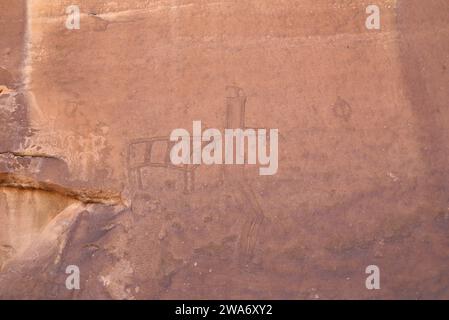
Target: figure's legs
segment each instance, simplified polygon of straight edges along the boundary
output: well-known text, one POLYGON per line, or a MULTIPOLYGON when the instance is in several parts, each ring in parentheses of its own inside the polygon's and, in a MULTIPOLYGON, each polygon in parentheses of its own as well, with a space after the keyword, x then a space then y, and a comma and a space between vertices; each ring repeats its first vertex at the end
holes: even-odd
POLYGON ((256 195, 250 186, 246 181, 243 180, 238 182, 239 190, 243 196, 245 201, 249 206, 248 210, 245 210, 247 217, 240 236, 239 245, 239 259, 242 263, 246 263, 250 261, 253 257, 255 248, 257 244, 258 237, 258 233, 260 226, 264 220, 264 216, 263 211, 260 205, 256 195))

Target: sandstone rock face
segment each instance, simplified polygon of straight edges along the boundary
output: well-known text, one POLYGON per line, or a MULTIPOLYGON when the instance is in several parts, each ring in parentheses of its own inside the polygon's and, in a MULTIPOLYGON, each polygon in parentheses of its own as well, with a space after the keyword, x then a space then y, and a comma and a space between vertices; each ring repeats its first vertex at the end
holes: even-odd
POLYGON ((357 0, 207 1, 200 0, 54 1, 0 0, 0 263, 0 298, 61 299, 346 299, 449 298, 449 144, 449 3, 444 0, 376 0, 381 12, 381 30, 366 29, 366 7, 374 1, 357 0), (167 165, 170 132, 178 127, 192 131, 192 121, 201 121, 204 128, 279 128, 279 169, 275 175, 260 176, 256 166, 197 165, 181 171, 167 165), (377 264, 381 273, 381 290, 367 290, 365 268, 377 264), (66 29, 67 7, 76 4, 81 10, 80 29, 66 29), (76 265, 80 270, 80 290, 66 289, 66 267, 76 265))

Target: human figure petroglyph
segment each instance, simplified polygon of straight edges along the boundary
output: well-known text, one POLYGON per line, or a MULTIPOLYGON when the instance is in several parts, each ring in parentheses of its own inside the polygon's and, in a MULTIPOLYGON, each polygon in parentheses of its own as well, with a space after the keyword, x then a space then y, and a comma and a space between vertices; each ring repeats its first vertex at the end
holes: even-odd
MULTIPOLYGON (((127 154, 128 177, 132 193, 136 195, 135 199, 139 199, 139 194, 147 192, 142 171, 146 169, 153 170, 160 168, 178 171, 182 173, 184 178, 184 193, 191 193, 195 191, 195 175, 200 164, 193 164, 194 148, 189 148, 189 164, 173 164, 170 158, 170 151, 176 143, 168 137, 153 137, 133 140, 129 142, 127 154), (157 144, 162 145, 162 153, 158 159, 154 159, 154 150, 157 144)), ((245 164, 233 166, 221 166, 221 171, 219 187, 224 189, 226 193, 230 195, 233 200, 242 204, 245 217, 238 245, 238 260, 242 263, 247 263, 252 259, 257 242, 258 229, 264 220, 264 215, 258 194, 253 189, 246 177, 245 164)), ((246 126, 245 115, 247 98, 243 90, 238 87, 226 87, 227 92, 225 104, 226 108, 225 120, 223 124, 225 128, 246 130, 251 128, 246 126)), ((189 142, 193 144, 194 137, 188 135, 189 142)), ((246 149, 244 157, 248 156, 246 149)))
MULTIPOLYGON (((246 264, 253 256, 257 241, 258 230, 264 219, 264 213, 256 193, 246 178, 244 166, 229 167, 231 166, 223 166, 223 176, 225 187, 238 196, 242 196, 246 201, 248 208, 245 213, 247 217, 240 234, 239 245, 239 261, 246 264)), ((245 115, 247 98, 242 88, 232 86, 227 87, 226 106, 226 128, 238 128, 247 129, 245 115)))

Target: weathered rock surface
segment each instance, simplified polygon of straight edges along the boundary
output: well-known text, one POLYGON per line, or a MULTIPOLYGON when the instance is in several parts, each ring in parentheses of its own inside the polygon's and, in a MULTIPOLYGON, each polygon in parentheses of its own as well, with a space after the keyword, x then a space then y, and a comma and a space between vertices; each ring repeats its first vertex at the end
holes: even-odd
MULTIPOLYGON (((0 0, 0 257, 0 298, 104 299, 231 298, 271 299, 360 298, 449 298, 449 108, 449 3, 444 0, 380 0, 382 30, 365 29, 366 6, 374 1, 356 0, 248 0, 76 1, 82 12, 80 30, 65 29, 66 7, 75 1, 0 0), (174 128, 191 129, 193 120, 200 120, 208 128, 226 128, 227 105, 245 104, 244 126, 280 129, 278 174, 261 178, 253 167, 225 170, 220 166, 200 166, 190 173, 154 166, 142 167, 148 147, 155 137, 167 137, 174 128), (381 268, 381 290, 365 289, 365 267, 375 264, 381 268), (68 265, 80 266, 81 290, 65 289, 68 265)), ((155 155, 165 157, 165 148, 155 155)))

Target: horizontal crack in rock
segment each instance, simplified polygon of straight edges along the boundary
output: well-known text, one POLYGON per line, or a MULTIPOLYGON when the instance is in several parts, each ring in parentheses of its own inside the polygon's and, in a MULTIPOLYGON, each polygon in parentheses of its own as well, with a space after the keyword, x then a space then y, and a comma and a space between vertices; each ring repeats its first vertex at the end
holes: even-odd
POLYGON ((0 95, 8 94, 12 92, 14 91, 12 90, 6 86, 2 85, 0 85, 0 95))
POLYGON ((110 205, 120 205, 124 203, 120 193, 109 191, 85 189, 84 188, 76 189, 69 188, 56 184, 48 182, 38 181, 30 177, 25 176, 12 173, 4 173, 0 173, 0 187, 6 187, 33 190, 39 190, 58 193, 62 195, 70 197, 87 204, 90 203, 96 203, 110 205))
POLYGON ((35 158, 54 159, 59 159, 58 157, 46 154, 37 153, 33 152, 34 153, 23 152, 3 151, 1 153, 0 151, 0 155, 8 155, 20 158, 35 158))

